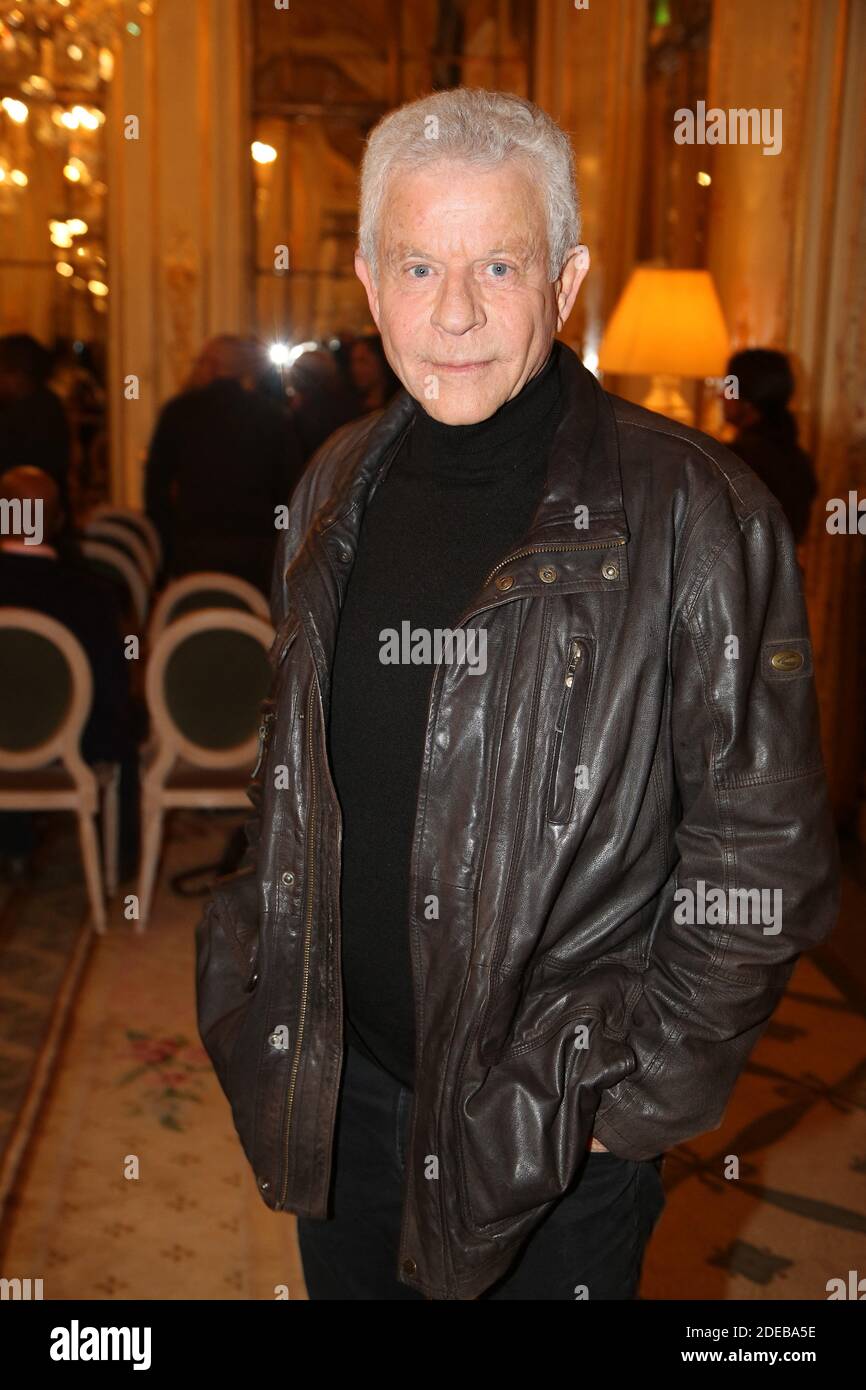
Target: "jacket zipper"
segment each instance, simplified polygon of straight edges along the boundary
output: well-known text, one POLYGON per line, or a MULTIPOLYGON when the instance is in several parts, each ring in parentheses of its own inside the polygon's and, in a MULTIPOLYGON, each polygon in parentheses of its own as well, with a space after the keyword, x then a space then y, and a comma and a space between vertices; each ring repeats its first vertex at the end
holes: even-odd
POLYGON ((566 551, 585 549, 606 549, 612 546, 621 546, 627 544, 624 536, 605 540, 554 544, 543 546, 524 548, 510 555, 496 565, 485 578, 482 587, 486 587, 496 573, 514 560, 530 555, 550 551, 566 551))
POLYGON ((270 726, 273 722, 275 717, 275 711, 268 711, 263 717, 258 730, 259 737, 256 763, 250 776, 254 779, 257 776, 263 761, 268 733, 270 726))
MULTIPOLYGON (((572 639, 569 658, 566 670, 564 682, 565 686, 570 690, 573 685, 574 675, 581 657, 582 651, 579 639, 572 639)), ((563 704, 567 703, 565 695, 563 698, 563 704)))
POLYGON ((317 684, 314 676, 311 685, 307 711, 307 741, 311 781, 310 806, 307 841, 307 881, 309 886, 306 908, 301 1000, 296 1041, 287 1099, 284 1135, 284 1148, 283 1179, 279 1206, 284 1207, 288 1188, 289 1139, 294 1097, 302 1047, 308 994, 315 878, 315 839, 314 832, 317 803, 317 786, 315 760, 313 748, 313 708, 317 684))

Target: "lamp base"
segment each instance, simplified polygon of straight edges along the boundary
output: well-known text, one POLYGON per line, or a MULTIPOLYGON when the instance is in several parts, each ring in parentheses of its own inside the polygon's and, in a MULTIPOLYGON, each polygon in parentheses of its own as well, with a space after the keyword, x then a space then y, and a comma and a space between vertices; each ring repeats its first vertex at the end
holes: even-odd
POLYGON ((694 423, 694 415, 684 398, 679 388, 680 377, 668 374, 655 374, 652 378, 651 390, 642 403, 645 408, 666 416, 691 427, 694 423))

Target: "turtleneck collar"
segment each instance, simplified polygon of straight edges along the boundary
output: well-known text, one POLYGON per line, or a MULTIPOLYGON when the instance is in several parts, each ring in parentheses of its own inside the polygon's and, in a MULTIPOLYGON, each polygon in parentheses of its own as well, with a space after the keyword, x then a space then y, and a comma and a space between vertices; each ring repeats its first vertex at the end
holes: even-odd
POLYGON ((545 365, 519 392, 485 420, 467 425, 451 425, 432 419, 417 402, 409 440, 410 454, 416 467, 423 465, 425 471, 442 478, 461 477, 476 480, 498 477, 513 470, 530 454, 539 434, 544 434, 555 419, 560 394, 558 365, 559 343, 555 340, 545 365))

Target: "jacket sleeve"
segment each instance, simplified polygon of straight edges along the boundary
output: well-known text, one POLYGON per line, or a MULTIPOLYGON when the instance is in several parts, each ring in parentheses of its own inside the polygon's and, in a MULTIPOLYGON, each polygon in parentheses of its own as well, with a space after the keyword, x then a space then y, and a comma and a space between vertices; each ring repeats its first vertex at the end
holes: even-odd
POLYGON ((781 997, 800 953, 824 940, 835 922, 839 896, 839 854, 822 763, 810 641, 793 538, 784 514, 761 487, 757 507, 736 516, 726 501, 709 506, 687 550, 691 558, 671 636, 670 724, 679 807, 675 838, 679 858, 673 883, 663 892, 648 965, 627 1034, 638 1065, 627 1078, 603 1094, 593 1132, 616 1156, 642 1160, 720 1126, 733 1086, 781 997), (714 888, 724 890, 726 908, 714 912, 708 901, 714 888), (727 509, 728 524, 719 524, 719 507, 727 509))

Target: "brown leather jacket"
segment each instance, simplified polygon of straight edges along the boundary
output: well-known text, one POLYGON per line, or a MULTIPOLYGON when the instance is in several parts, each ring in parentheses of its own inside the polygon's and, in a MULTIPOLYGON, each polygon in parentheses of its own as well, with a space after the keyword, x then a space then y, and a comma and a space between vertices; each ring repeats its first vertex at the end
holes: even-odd
MULTIPOLYGON (((480 580, 477 597, 461 621, 487 630, 487 672, 480 680, 467 664, 440 664, 433 673, 415 829, 408 913, 416 1002, 416 1078, 397 1277, 433 1299, 472 1300, 504 1273, 529 1233, 576 1178, 592 1132, 617 1156, 642 1160, 720 1125, 733 1086, 779 1000, 799 953, 826 938, 838 911, 838 851, 822 767, 810 641, 792 535, 779 505, 747 466, 711 438, 608 394, 565 347, 561 353, 562 417, 550 457, 546 490, 525 541, 480 580)), ((273 686, 264 707, 246 861, 214 891, 197 931, 199 1027, 267 1206, 326 1218, 343 1043, 339 901, 342 820, 328 765, 325 731, 336 630, 364 510, 413 416, 413 401, 401 392, 384 412, 344 427, 321 448, 295 492, 273 572, 273 686)))

